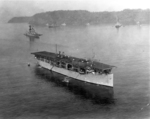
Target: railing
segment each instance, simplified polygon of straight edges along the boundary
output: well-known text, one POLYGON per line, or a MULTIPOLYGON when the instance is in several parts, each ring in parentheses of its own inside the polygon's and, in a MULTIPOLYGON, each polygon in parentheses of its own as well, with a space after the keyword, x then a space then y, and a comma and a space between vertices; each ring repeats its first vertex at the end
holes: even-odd
POLYGON ((105 70, 95 70, 91 68, 87 67, 89 68, 85 69, 87 68, 75 67, 71 64, 59 61, 58 62, 49 60, 50 59, 46 59, 42 57, 36 57, 37 59, 48 63, 52 65, 57 67, 62 68, 73 71, 77 72, 81 74, 89 74, 90 73, 95 75, 99 75, 106 74, 106 75, 111 73, 111 69, 105 70))

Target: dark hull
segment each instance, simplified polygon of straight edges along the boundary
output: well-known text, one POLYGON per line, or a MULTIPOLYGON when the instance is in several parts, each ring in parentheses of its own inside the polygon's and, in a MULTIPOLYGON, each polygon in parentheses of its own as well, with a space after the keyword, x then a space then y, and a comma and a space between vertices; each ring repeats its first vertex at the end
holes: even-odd
POLYGON ((122 26, 117 25, 114 27, 119 28, 122 26))
POLYGON ((26 36, 32 38, 38 38, 40 37, 36 35, 32 36, 34 35, 24 34, 26 36))
POLYGON ((60 26, 47 26, 50 28, 55 28, 60 26))
POLYGON ((43 34, 33 34, 27 33, 23 35, 30 37, 38 38, 43 34))
POLYGON ((70 78, 59 73, 42 68, 36 68, 36 70, 35 70, 37 75, 42 76, 51 81, 52 81, 61 86, 64 86, 72 92, 79 95, 83 96, 83 97, 92 99, 97 102, 104 103, 112 103, 113 101, 113 88, 108 86, 98 85, 91 83, 89 83, 82 81, 76 79, 70 78))

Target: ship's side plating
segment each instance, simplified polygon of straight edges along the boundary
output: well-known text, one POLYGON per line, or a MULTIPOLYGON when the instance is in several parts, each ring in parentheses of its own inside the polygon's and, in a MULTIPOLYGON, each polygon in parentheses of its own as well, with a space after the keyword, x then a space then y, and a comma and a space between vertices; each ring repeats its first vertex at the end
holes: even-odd
POLYGON ((106 86, 113 87, 113 76, 112 72, 111 74, 103 74, 99 75, 91 73, 87 74, 80 74, 80 73, 69 70, 62 68, 56 67, 52 65, 49 63, 42 61, 38 60, 38 64, 42 67, 52 71, 54 71, 61 74, 65 75, 65 76, 69 77, 82 81, 89 83, 93 83, 94 84, 106 86))

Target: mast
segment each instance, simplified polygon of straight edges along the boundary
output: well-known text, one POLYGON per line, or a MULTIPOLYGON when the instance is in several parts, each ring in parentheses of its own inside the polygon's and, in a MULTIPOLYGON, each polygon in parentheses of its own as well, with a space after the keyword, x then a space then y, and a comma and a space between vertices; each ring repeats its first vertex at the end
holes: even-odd
POLYGON ((55 49, 56 47, 56 55, 57 53, 57 43, 55 49))

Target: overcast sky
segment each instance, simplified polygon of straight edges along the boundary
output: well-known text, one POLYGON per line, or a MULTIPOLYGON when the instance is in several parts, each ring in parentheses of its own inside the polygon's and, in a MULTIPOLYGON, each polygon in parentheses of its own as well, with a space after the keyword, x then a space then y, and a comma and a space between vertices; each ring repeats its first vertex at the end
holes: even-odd
POLYGON ((37 9, 37 8, 42 9, 45 11, 62 10, 78 10, 83 9, 81 10, 96 11, 118 11, 129 8, 130 9, 139 9, 137 8, 145 9, 150 8, 150 1, 148 0, 0 0, 0 7, 9 6, 15 5, 14 8, 15 10, 18 6, 20 9, 20 5, 21 7, 25 7, 27 9, 33 6, 33 7, 37 9))
POLYGON ((150 9, 150 0, 0 0, 0 18, 2 19, 6 17, 7 17, 8 20, 10 17, 19 16, 30 16, 35 14, 36 13, 48 11, 61 10, 79 10, 98 11, 120 11, 124 9, 150 9))
POLYGON ((81 9, 91 11, 116 11, 120 10, 119 11, 127 8, 134 9, 139 9, 137 8, 145 9, 150 8, 150 0, 36 0, 37 2, 36 1, 37 6, 39 6, 41 8, 48 10, 53 10, 64 9, 62 10, 70 9, 68 10, 81 9))

